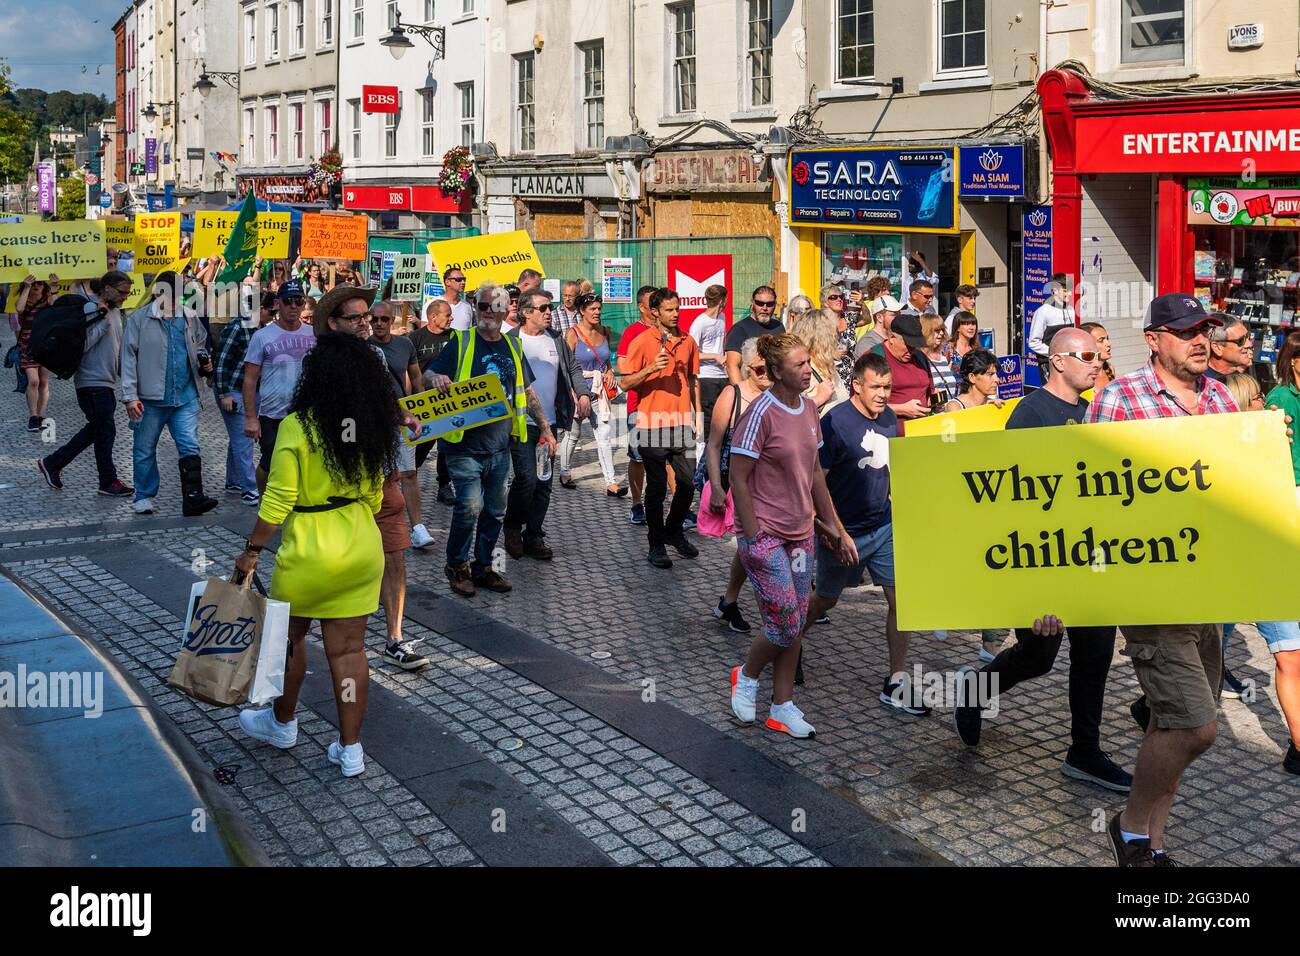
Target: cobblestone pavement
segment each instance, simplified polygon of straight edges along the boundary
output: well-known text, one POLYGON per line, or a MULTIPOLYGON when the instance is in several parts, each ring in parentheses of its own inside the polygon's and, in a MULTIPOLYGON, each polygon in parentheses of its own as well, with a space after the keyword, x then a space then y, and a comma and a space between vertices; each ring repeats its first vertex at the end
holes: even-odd
MULTIPOLYGON (((505 569, 515 591, 440 605, 484 614, 601 669, 611 685, 640 688, 646 709, 667 705, 741 744, 957 863, 1106 865, 1110 858, 1097 826, 1122 803, 1122 797, 1061 776, 1059 768, 1068 741, 1065 660, 1048 676, 1004 695, 975 752, 957 742, 946 707, 925 718, 897 714, 876 701, 885 673, 882 596, 874 587, 851 591, 810 638, 798 703, 818 729, 816 741, 805 742, 732 723, 726 701, 727 674, 749 643, 712 619, 733 546, 700 538, 701 557, 661 572, 646 564, 644 531, 626 523, 627 502, 605 498, 589 440, 578 456, 578 490, 556 487, 548 527, 554 562, 510 561, 505 569)), ((161 521, 180 513, 171 440, 161 441, 159 513, 147 530, 124 502, 94 496, 94 464, 89 450, 64 472, 65 491, 48 490, 33 465, 50 446, 26 431, 20 395, 10 396, 0 426, 11 437, 0 457, 0 512, 5 515, 0 560, 76 626, 108 647, 185 732, 210 765, 239 767, 232 794, 275 861, 286 864, 471 865, 498 862, 482 840, 433 810, 415 782, 384 767, 367 735, 368 771, 347 781, 323 757, 334 732, 330 699, 300 706, 300 744, 288 753, 251 743, 237 730, 235 710, 196 703, 165 686, 180 628, 174 613, 134 582, 121 554, 153 552, 175 575, 174 591, 194 578, 195 547, 224 574, 253 519, 252 511, 227 496, 211 524, 161 521)), ((372 680, 440 733, 476 750, 532 800, 572 829, 605 863, 653 865, 824 865, 790 824, 746 809, 744 789, 729 788, 638 742, 635 727, 570 703, 565 686, 523 677, 450 625, 408 609, 405 630, 435 662, 427 671, 409 675, 373 659, 372 680)), ((1169 847, 1181 862, 1234 865, 1295 863, 1300 837, 1299 785, 1279 769, 1286 734, 1273 688, 1273 663, 1253 627, 1242 625, 1229 646, 1229 667, 1259 688, 1255 702, 1223 701, 1218 744, 1186 775, 1169 829, 1169 847)), ((1117 654, 1108 691, 1102 738, 1116 760, 1131 769, 1140 737, 1126 710, 1137 692, 1131 666, 1117 654)), ((436 503, 431 466, 422 473, 426 522, 438 542, 427 552, 408 553, 411 585, 446 596, 442 551, 450 510, 436 503)), ((915 635, 912 658, 930 672, 976 663, 977 636, 953 631, 946 641, 915 635)), ((209 490, 220 489, 225 430, 208 404, 201 429, 209 490)), ((82 423, 69 385, 55 382, 50 415, 67 434, 82 423)), ((122 424, 115 454, 125 480, 130 476, 130 433, 122 424)), ((382 613, 372 618, 367 646, 372 660, 383 646, 382 613)), ((759 618, 748 590, 741 604, 752 623, 759 618)))

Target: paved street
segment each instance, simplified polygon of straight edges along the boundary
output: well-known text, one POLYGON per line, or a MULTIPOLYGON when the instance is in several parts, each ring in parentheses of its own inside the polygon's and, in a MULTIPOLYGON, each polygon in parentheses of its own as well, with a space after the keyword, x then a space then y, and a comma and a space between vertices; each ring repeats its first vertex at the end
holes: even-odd
MULTIPOLYGON (((90 451, 66 470, 61 494, 46 488, 33 463, 48 447, 25 430, 21 396, 9 394, 0 409, 6 441, 0 454, 0 560, 65 618, 116 656, 220 774, 274 861, 283 865, 491 865, 535 863, 630 865, 835 865, 878 862, 1105 866, 1111 859, 1096 825, 1121 804, 1119 796, 1063 777, 1058 770, 1068 741, 1065 668, 1005 695, 976 752, 957 742, 947 708, 921 719, 897 714, 876 701, 885 670, 882 597, 875 588, 850 592, 810 641, 797 701, 819 731, 815 741, 802 742, 730 721, 726 675, 748 642, 711 618, 731 554, 731 543, 700 539, 701 558, 659 572, 645 562, 644 532, 626 524, 626 502, 605 498, 590 442, 580 454, 579 490, 556 489, 549 523, 554 562, 509 562, 513 593, 458 600, 446 588, 441 551, 450 510, 434 501, 432 467, 425 469, 425 515, 438 544, 427 553, 410 552, 407 633, 434 662, 424 673, 405 674, 378 660, 385 628, 380 614, 370 622, 372 692, 363 735, 369 769, 347 781, 324 759, 336 718, 320 643, 313 639, 297 746, 286 753, 249 741, 237 729, 236 710, 196 703, 166 686, 190 583, 206 569, 226 574, 254 515, 230 496, 205 519, 180 519, 174 448, 165 436, 158 452, 163 481, 157 516, 138 519, 126 502, 97 497, 90 451)), ((1273 663, 1252 626, 1241 626, 1229 649, 1229 667, 1259 688, 1255 702, 1223 701, 1218 744, 1186 776, 1171 820, 1169 849, 1181 862, 1241 866, 1300 863, 1300 782, 1279 770, 1285 733, 1273 688, 1273 663)), ((1102 735, 1115 760, 1131 769, 1140 735, 1126 708, 1138 692, 1128 662, 1116 656, 1102 735)), ((977 636, 955 631, 944 641, 918 634, 912 657, 930 671, 977 663, 977 636)), ((209 492, 220 492, 226 435, 210 402, 201 427, 209 492)), ((63 435, 82 424, 69 383, 54 382, 50 413, 63 435)), ((116 450, 123 478, 130 480, 130 435, 122 416, 116 450)), ((759 618, 747 591, 741 603, 752 624, 759 618)))

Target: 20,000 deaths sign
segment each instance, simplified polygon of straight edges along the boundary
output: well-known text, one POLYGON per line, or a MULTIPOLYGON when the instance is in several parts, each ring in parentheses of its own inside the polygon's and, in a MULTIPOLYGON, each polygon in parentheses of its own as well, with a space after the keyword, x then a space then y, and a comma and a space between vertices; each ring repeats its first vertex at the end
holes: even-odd
POLYGON ((1294 620, 1300 618, 1300 591, 1285 580, 1249 569, 1294 567, 1300 551, 1300 513, 1283 418, 1280 412, 1257 412, 968 434, 948 440, 938 436, 890 441, 899 628, 909 630, 1028 627, 1038 617, 1054 613, 1068 626, 1294 620), (935 540, 942 540, 942 574, 936 563, 935 540))

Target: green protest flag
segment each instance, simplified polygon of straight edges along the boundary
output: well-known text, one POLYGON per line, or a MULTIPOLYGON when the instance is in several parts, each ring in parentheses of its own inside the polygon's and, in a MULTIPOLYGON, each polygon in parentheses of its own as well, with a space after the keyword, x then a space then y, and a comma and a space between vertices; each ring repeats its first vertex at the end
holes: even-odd
POLYGON ((226 263, 225 267, 217 278, 219 282, 243 281, 258 254, 258 234, 256 200, 254 193, 250 190, 247 194, 233 227, 223 255, 226 263))

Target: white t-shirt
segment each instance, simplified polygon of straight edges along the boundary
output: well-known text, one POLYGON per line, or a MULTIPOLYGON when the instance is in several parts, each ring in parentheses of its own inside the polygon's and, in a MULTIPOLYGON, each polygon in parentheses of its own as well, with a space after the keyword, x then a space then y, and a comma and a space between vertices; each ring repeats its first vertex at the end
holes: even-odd
MULTIPOLYGON (((689 333, 696 343, 700 353, 723 354, 726 334, 726 320, 720 315, 713 319, 704 312, 694 320, 690 328, 689 333)), ((701 359, 699 378, 723 379, 727 377, 725 366, 717 361, 701 359)))
POLYGON ((1049 356, 1049 348, 1045 340, 1049 329, 1059 326, 1074 326, 1074 314, 1072 306, 1068 303, 1064 306, 1057 305, 1054 300, 1049 300, 1033 312, 1027 344, 1030 350, 1044 360, 1049 356))
POLYGON ((528 335, 521 331, 518 337, 534 377, 532 385, 541 406, 546 413, 548 425, 554 425, 556 417, 555 405, 560 372, 558 351, 555 340, 552 336, 544 332, 537 335, 528 335))
POLYGON ((449 328, 458 331, 467 331, 474 323, 474 307, 465 299, 453 304, 443 295, 435 298, 448 302, 451 307, 452 319, 449 328))

